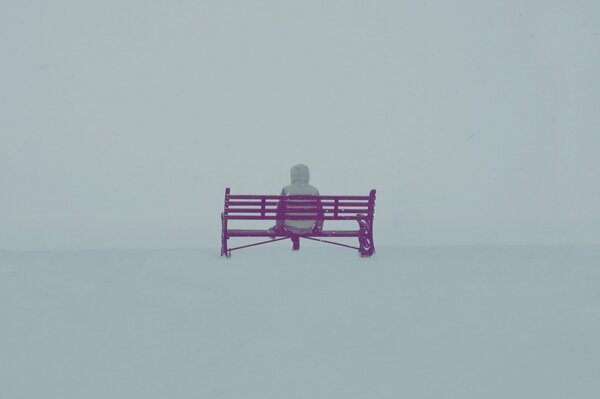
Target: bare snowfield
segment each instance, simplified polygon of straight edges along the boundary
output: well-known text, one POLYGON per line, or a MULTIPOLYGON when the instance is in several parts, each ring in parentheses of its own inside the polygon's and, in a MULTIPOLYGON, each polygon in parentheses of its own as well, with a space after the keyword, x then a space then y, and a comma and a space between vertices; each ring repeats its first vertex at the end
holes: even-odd
POLYGON ((220 258, 217 250, 0 252, 0 398, 262 398, 595 398, 600 397, 600 247, 381 247, 373 258, 364 260, 351 251, 332 247, 303 247, 300 252, 290 252, 288 244, 236 252, 231 259, 220 258))

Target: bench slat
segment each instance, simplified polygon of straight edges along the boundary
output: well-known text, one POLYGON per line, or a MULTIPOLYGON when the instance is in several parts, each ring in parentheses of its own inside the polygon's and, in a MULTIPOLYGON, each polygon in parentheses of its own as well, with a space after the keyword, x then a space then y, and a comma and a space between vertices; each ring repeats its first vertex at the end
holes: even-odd
MULTIPOLYGON (((226 206, 230 206, 228 207, 235 206, 262 206, 262 201, 226 201, 226 206)), ((266 201, 264 202, 265 206, 277 206, 279 202, 277 201, 266 201)))
POLYGON ((226 201, 229 200, 252 200, 273 199, 278 200, 282 197, 278 195, 237 195, 229 194, 225 196, 226 201))
MULTIPOLYGON (((263 210, 259 208, 230 208, 225 210, 225 214, 234 213, 277 213, 277 209, 267 209, 263 210)), ((367 208, 363 209, 323 209, 322 212, 326 214, 331 213, 331 214, 340 213, 364 213, 369 212, 367 208)), ((287 213, 298 214, 305 214, 310 216, 320 212, 316 209, 300 209, 294 208, 292 209, 287 209, 287 213)))
MULTIPOLYGON (((359 230, 325 230, 318 233, 305 234, 306 236, 315 237, 358 237, 360 232, 359 230)), ((269 237, 271 233, 267 230, 258 230, 236 229, 231 229, 227 231, 229 236, 234 237, 269 237)))
MULTIPOLYGON (((338 208, 349 207, 362 207, 367 208, 373 206, 368 202, 343 202, 341 201, 337 203, 329 201, 323 201, 319 202, 315 202, 310 206, 316 206, 317 204, 324 208, 333 207, 337 206, 338 208)), ((250 201, 246 202, 242 201, 230 201, 225 203, 225 208, 228 209, 240 207, 262 207, 263 205, 262 201, 250 201)), ((264 205, 268 210, 270 206, 271 207, 277 207, 280 202, 265 201, 264 205)), ((296 206, 296 202, 289 202, 294 206, 296 206)))
MULTIPOLYGON (((360 216, 337 216, 339 217, 327 216, 321 217, 309 215, 295 216, 287 215, 282 219, 289 220, 323 220, 327 221, 338 220, 367 220, 373 217, 368 215, 360 216)), ((224 215, 224 218, 228 220, 276 220, 279 218, 275 215, 271 216, 267 215, 265 216, 243 215, 224 215)))
POLYGON ((325 195, 321 196, 305 195, 281 196, 273 195, 237 195, 229 194, 224 198, 227 200, 238 200, 249 199, 256 200, 269 199, 273 200, 274 199, 278 200, 281 198, 294 199, 303 200, 307 200, 319 198, 322 200, 362 200, 367 201, 371 198, 368 196, 339 196, 325 195))

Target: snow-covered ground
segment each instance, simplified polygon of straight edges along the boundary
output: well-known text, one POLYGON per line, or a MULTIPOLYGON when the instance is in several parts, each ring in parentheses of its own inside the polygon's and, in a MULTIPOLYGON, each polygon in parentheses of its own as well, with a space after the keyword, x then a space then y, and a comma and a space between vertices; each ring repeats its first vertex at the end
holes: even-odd
POLYGON ((353 251, 331 247, 304 247, 297 254, 284 245, 244 250, 227 259, 218 257, 218 250, 35 252, 0 252, 0 398, 245 398, 544 398, 600 398, 600 247, 440 247, 379 248, 373 259, 360 259, 353 251))

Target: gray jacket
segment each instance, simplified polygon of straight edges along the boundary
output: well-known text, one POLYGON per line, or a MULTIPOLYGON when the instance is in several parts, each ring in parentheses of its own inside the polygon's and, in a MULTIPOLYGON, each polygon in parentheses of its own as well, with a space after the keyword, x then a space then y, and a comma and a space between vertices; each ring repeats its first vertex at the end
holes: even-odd
MULTIPOLYGON (((282 196, 297 195, 319 195, 318 189, 309 184, 310 174, 308 167, 302 164, 298 164, 293 166, 290 170, 291 184, 284 187, 281 193, 282 196)), ((315 227, 320 230, 322 229, 323 221, 309 220, 287 220, 283 221, 277 220, 277 227, 280 228, 283 226, 292 233, 301 234, 311 232, 315 227)))

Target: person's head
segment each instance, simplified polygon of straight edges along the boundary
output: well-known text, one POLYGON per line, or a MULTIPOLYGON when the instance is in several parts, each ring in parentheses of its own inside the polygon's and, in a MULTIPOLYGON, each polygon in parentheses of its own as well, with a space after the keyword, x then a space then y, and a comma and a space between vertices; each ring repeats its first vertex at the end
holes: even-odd
POLYGON ((303 164, 298 164, 291 167, 290 171, 291 181, 292 184, 297 183, 308 183, 310 179, 310 174, 309 170, 307 166, 303 164))

